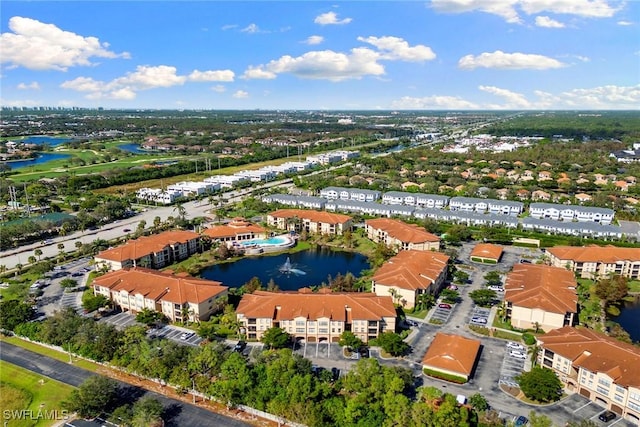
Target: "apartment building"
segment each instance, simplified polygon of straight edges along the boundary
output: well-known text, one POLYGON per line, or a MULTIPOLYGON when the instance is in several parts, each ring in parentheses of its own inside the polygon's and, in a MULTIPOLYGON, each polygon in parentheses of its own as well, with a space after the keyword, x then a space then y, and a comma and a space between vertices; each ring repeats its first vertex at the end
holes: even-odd
POLYGON ((291 231, 333 235, 341 235, 346 231, 351 229, 352 221, 351 217, 341 214, 312 210, 290 209, 283 209, 267 214, 267 224, 275 228, 291 231))
POLYGON ((420 251, 439 250, 440 244, 440 238, 431 233, 427 232, 424 228, 413 224, 408 224, 402 221, 386 218, 365 220, 365 228, 368 238, 377 243, 382 243, 399 251, 402 250, 415 250, 420 251))
POLYGON ((372 278, 372 291, 380 296, 389 295, 394 296, 394 303, 399 304, 406 308, 413 308, 419 301, 420 295, 427 293, 434 295, 438 293, 442 287, 447 275, 449 257, 439 252, 426 251, 404 250, 384 263, 376 272, 372 278))
POLYGON ((551 266, 534 264, 516 264, 506 278, 504 299, 507 309, 507 317, 511 322, 512 326, 522 329, 530 329, 537 328, 548 331, 566 326, 572 326, 577 323, 578 301, 576 290, 577 283, 572 272, 565 269, 551 266))
POLYGON ((298 340, 305 340, 309 342, 338 342, 342 333, 346 331, 352 332, 365 343, 385 332, 395 332, 396 322, 396 313, 391 296, 378 296, 372 293, 340 293, 325 289, 315 293, 306 287, 295 292, 277 292, 257 291, 243 296, 236 310, 237 318, 241 326, 241 332, 246 334, 248 340, 260 340, 265 331, 273 327, 281 328, 298 340))
POLYGON ((96 278, 93 282, 94 295, 103 295, 124 311, 128 311, 134 314, 146 309, 162 313, 173 322, 183 321, 187 320, 193 322, 206 321, 219 307, 218 300, 227 295, 229 289, 220 282, 191 277, 185 274, 174 274, 170 272, 160 272, 140 267, 113 271, 96 278))
POLYGON ((233 218, 229 223, 221 225, 216 225, 203 230, 202 234, 208 236, 212 241, 225 242, 229 245, 231 245, 236 242, 264 238, 267 236, 267 231, 262 227, 258 225, 250 223, 242 218, 233 218))
POLYGON ((584 247, 560 246, 550 248, 545 251, 551 265, 568 269, 575 273, 578 277, 590 279, 603 278, 613 274, 620 275, 632 279, 640 279, 640 248, 626 248, 622 247, 589 245, 584 247))
POLYGON ((380 192, 375 190, 362 189, 356 188, 332 187, 326 187, 320 191, 320 196, 332 200, 338 199, 343 200, 351 200, 365 202, 376 202, 380 197, 380 192))
POLYGON ((187 258, 200 250, 199 243, 201 236, 197 233, 189 231, 166 231, 156 235, 146 236, 130 240, 123 245, 100 252, 94 258, 96 271, 106 267, 109 271, 135 267, 144 267, 158 269, 187 258))
POLYGON ((622 342, 590 329, 567 326, 547 333, 537 338, 539 348, 538 361, 540 365, 553 370, 569 392, 575 392, 608 409, 636 425, 640 425, 640 353, 640 348, 622 342))

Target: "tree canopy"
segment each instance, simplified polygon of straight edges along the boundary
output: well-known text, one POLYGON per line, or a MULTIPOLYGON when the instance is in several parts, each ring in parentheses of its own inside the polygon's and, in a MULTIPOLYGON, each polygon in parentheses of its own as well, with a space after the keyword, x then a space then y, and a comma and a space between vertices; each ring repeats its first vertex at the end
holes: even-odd
POLYGON ((523 373, 515 378, 524 394, 529 398, 541 402, 552 402, 560 399, 562 392, 562 384, 554 372, 546 367, 534 366, 531 371, 523 373))

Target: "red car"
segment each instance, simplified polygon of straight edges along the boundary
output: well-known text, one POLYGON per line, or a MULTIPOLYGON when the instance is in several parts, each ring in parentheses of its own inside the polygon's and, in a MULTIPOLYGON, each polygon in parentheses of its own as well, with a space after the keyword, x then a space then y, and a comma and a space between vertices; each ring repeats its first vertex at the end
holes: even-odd
POLYGON ((451 305, 446 303, 441 303, 437 306, 440 308, 447 309, 451 309, 451 305))

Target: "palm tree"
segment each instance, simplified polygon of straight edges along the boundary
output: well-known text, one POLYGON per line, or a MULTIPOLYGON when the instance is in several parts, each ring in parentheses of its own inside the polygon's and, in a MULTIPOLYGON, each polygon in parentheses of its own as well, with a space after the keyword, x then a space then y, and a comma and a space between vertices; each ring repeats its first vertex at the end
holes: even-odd
POLYGON ((506 320, 507 312, 507 308, 504 302, 498 306, 496 310, 497 317, 498 316, 501 320, 503 322, 507 321, 506 320))
POLYGON ((91 253, 95 255, 102 251, 108 249, 109 245, 108 241, 103 239, 96 239, 91 243, 90 247, 91 249, 91 253))
POLYGON ((34 251, 34 255, 38 257, 38 260, 41 260, 41 257, 43 253, 41 249, 37 249, 34 251))
POLYGON ((34 264, 37 260, 35 256, 34 257, 33 255, 28 257, 28 261, 30 264, 34 264))
POLYGON ((173 211, 177 213, 180 219, 184 222, 186 219, 186 213, 187 215, 186 209, 182 203, 177 203, 173 210, 173 211))

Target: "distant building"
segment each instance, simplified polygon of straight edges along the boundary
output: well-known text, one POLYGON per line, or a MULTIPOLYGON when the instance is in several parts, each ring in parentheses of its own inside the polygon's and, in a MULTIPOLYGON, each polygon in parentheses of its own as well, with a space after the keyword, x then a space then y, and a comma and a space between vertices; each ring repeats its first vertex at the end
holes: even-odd
POLYGON ((486 243, 480 243, 475 245, 470 255, 471 261, 483 263, 491 263, 496 264, 499 262, 503 252, 503 248, 498 245, 486 243))
POLYGON ((577 277, 590 279, 605 278, 612 274, 620 275, 632 279, 640 279, 640 248, 632 248, 590 245, 583 247, 561 246, 552 247, 546 250, 550 263, 555 266, 568 269, 575 273, 577 277))
POLYGON ((539 349, 538 360, 539 365, 553 370, 569 392, 581 395, 614 412, 635 425, 640 425, 640 353, 640 349, 636 346, 622 342, 595 331, 584 328, 564 327, 537 337, 539 349))
POLYGON ((98 277, 93 282, 94 294, 104 296, 124 311, 134 314, 146 309, 161 313, 174 322, 184 321, 188 320, 193 322, 206 321, 219 308, 218 300, 227 294, 228 288, 219 282, 191 277, 185 274, 178 275, 141 268, 134 268, 123 270, 113 271, 98 277))
POLYGON ((440 244, 440 238, 431 233, 427 232, 424 228, 416 225, 406 223, 398 220, 386 218, 372 219, 365 221, 365 227, 368 238, 377 243, 381 242, 388 246, 398 250, 416 250, 420 251, 439 250, 440 244))
POLYGON ((246 221, 242 218, 233 218, 229 223, 222 225, 216 225, 206 229, 201 233, 211 238, 212 241, 225 242, 229 245, 231 245, 235 242, 257 239, 264 238, 267 236, 267 232, 263 227, 246 221))
POLYGON ((146 236, 131 240, 120 246, 102 251, 95 256, 95 269, 99 270, 106 266, 108 270, 117 270, 135 267, 144 267, 158 269, 187 258, 200 250, 199 245, 200 237, 198 233, 187 231, 167 231, 156 235, 146 236))
POLYGON ((285 230, 291 231, 335 235, 341 235, 346 231, 351 229, 351 217, 345 215, 327 212, 311 210, 291 209, 283 209, 267 214, 267 225, 285 230))
POLYGON ((420 295, 428 293, 434 295, 438 293, 442 287, 447 275, 449 257, 439 252, 404 250, 385 262, 376 272, 372 278, 372 291, 381 296, 388 295, 393 295, 396 303, 406 308, 413 308, 419 301, 420 295))
POLYGON ((521 329, 531 329, 537 327, 542 330, 548 331, 566 326, 572 326, 577 323, 578 301, 576 289, 577 283, 572 272, 565 269, 545 265, 531 264, 516 264, 508 275, 505 284, 505 294, 504 299, 507 309, 507 316, 513 327, 521 329))
POLYGON ((316 293, 305 287, 296 292, 273 292, 259 291, 243 295, 236 311, 238 321, 250 340, 260 340, 265 331, 273 327, 279 327, 297 339, 303 339, 308 342, 338 342, 342 333, 346 331, 352 332, 365 343, 385 332, 395 332, 396 322, 396 311, 390 296, 378 296, 372 293, 335 293, 326 288, 316 293))

